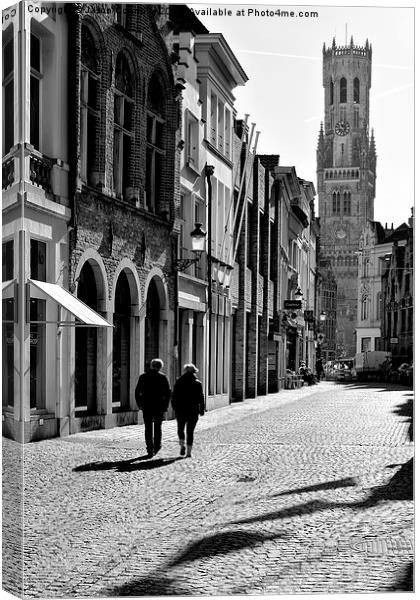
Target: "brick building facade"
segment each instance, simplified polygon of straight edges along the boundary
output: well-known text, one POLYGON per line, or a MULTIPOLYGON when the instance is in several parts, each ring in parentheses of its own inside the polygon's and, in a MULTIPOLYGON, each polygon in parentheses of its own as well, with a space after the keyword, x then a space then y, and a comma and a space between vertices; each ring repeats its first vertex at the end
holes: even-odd
POLYGON ((73 116, 69 135, 73 218, 70 239, 70 289, 85 303, 108 319, 114 328, 105 331, 87 330, 73 331, 71 338, 71 375, 74 382, 69 397, 70 432, 91 428, 136 423, 139 415, 134 398, 134 390, 138 376, 153 357, 160 356, 170 377, 173 370, 174 273, 173 264, 177 241, 173 228, 179 192, 179 155, 176 145, 180 121, 178 91, 174 82, 170 57, 163 35, 167 19, 164 7, 126 4, 118 7, 105 14, 84 14, 83 5, 69 6, 69 107, 73 116))

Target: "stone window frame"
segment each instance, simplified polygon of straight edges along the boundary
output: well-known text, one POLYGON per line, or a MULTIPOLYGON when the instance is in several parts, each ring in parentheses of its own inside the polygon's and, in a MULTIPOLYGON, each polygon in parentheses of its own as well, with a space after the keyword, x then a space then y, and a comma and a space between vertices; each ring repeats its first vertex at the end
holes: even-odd
POLYGON ((148 83, 148 99, 146 109, 146 188, 145 192, 146 200, 146 207, 151 213, 160 214, 161 189, 159 184, 166 154, 166 139, 165 141, 167 119, 166 118, 166 87, 159 71, 154 71, 148 83), (153 84, 160 87, 162 105, 160 107, 151 103, 151 93, 153 84))
POLYGON ((80 152, 81 158, 80 173, 82 181, 89 184, 92 173, 95 169, 95 165, 98 160, 98 149, 96 140, 100 126, 101 111, 99 104, 100 68, 99 62, 100 57, 93 33, 86 23, 82 23, 81 29, 82 45, 82 50, 80 70, 80 152), (85 29, 91 39, 89 40, 92 47, 88 48, 88 59, 85 65, 83 55, 83 29, 85 29), (89 146, 89 139, 93 137, 93 148, 89 146), (93 134, 90 132, 93 128, 93 134), (89 120, 91 124, 89 127, 89 120))
POLYGON ((132 151, 132 146, 135 136, 134 124, 135 100, 135 87, 136 81, 130 61, 123 49, 117 55, 115 65, 114 96, 113 133, 113 186, 116 197, 123 200, 127 199, 127 191, 130 186, 130 167, 132 151), (117 71, 119 64, 119 60, 122 69, 120 73, 117 71), (120 82, 117 82, 117 78, 121 76, 120 82))

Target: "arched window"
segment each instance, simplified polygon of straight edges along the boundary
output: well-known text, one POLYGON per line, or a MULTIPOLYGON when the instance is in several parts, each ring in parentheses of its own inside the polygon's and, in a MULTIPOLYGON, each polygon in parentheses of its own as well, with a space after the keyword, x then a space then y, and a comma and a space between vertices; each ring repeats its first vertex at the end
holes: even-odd
POLYGON ((330 95, 330 104, 331 106, 334 102, 334 84, 332 79, 331 77, 330 83, 330 87, 329 91, 330 95))
POLYGON ((81 164, 81 179, 90 184, 90 176, 95 169, 96 153, 96 143, 99 126, 98 93, 98 87, 99 79, 98 75, 97 56, 94 40, 89 30, 86 26, 82 26, 81 35, 81 58, 80 85, 81 121, 80 142, 81 164))
POLYGON ((356 77, 353 82, 353 101, 358 104, 360 101, 360 83, 358 78, 356 77))
POLYGON ((350 192, 344 192, 343 203, 343 214, 348 215, 350 215, 351 211, 351 196, 350 192))
MULTIPOLYGON (((12 36, 3 47, 3 156, 6 155, 14 144, 14 55, 13 32, 13 26, 7 32, 12 36)), ((2 36, 5 37, 6 33, 2 36)))
POLYGON ((129 65, 126 57, 120 53, 117 58, 115 72, 114 111, 114 187, 117 197, 124 198, 128 187, 130 186, 130 169, 131 147, 134 135, 133 128, 134 90, 133 82, 129 65))
POLYGON ((353 110, 353 127, 355 128, 359 128, 359 120, 360 122, 359 115, 359 108, 357 105, 353 110))
POLYGON ((164 104, 164 90, 158 75, 154 74, 151 79, 148 90, 147 113, 147 144, 146 167, 146 199, 148 209, 153 212, 159 212, 159 207, 160 191, 163 159, 165 154, 164 143, 165 115, 164 104))
POLYGON ((340 214, 341 210, 340 202, 341 204, 340 196, 340 192, 333 192, 333 204, 332 202, 333 211, 332 209, 333 214, 340 214))
POLYGON ((347 81, 345 77, 342 77, 340 80, 340 103, 346 103, 347 101, 347 81))
POLYGON ((368 316, 368 300, 366 296, 363 296, 362 298, 361 309, 361 320, 367 320, 368 316))

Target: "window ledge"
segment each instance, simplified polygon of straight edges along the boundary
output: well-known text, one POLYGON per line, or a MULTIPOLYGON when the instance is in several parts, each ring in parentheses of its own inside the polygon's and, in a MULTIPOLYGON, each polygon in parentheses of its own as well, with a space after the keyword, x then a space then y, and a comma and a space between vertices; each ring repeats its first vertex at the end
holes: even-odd
POLYGON ((201 175, 201 174, 198 167, 194 164, 196 163, 187 160, 185 164, 186 164, 186 166, 196 174, 199 176, 201 175))
POLYGON ((222 160, 230 167, 232 168, 233 166, 233 162, 222 153, 208 140, 204 140, 208 148, 209 149, 222 160))

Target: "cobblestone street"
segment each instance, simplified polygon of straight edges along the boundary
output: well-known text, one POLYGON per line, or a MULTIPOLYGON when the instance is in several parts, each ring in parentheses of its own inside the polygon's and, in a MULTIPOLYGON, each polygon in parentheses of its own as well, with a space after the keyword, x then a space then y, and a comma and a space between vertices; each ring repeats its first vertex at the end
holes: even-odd
MULTIPOLYGON (((413 536, 412 464, 412 391, 399 386, 322 383, 316 386, 282 392, 207 413, 198 423, 193 459, 180 459, 174 421, 164 423, 163 450, 152 460, 140 460, 145 453, 142 425, 97 431, 29 444, 24 447, 25 595, 31 597, 269 594, 331 592, 377 592, 411 590, 412 584, 413 536)), ((5 543, 16 535, 18 518, 12 493, 20 483, 15 473, 21 446, 3 438, 4 495, 3 511, 5 543)), ((10 577, 16 566, 4 557, 3 586, 17 591, 10 577)))

